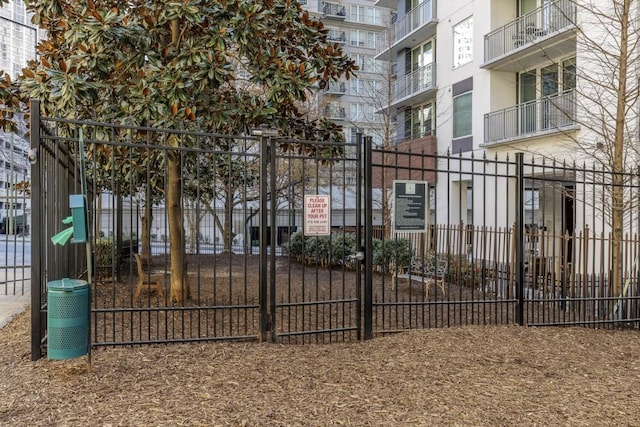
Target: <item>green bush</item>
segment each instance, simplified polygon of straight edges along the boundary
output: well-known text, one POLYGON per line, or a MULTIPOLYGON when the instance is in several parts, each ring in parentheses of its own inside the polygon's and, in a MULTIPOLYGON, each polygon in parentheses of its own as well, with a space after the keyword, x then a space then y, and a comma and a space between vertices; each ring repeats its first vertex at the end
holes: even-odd
MULTIPOLYGON (((310 265, 332 266, 339 265, 354 266, 350 257, 358 251, 358 246, 354 233, 334 233, 330 236, 304 237, 300 231, 292 234, 285 247, 291 257, 310 265)), ((414 254, 409 240, 405 239, 382 240, 374 239, 373 244, 373 263, 379 271, 388 272, 392 264, 398 266, 408 267, 414 254)))
POLYGON ((357 247, 354 233, 333 233, 331 240, 331 265, 341 265, 343 264, 351 266, 350 256, 357 252, 357 247))
POLYGON ((327 268, 330 264, 330 249, 331 245, 330 240, 330 236, 313 236, 305 238, 304 249, 304 256, 307 264, 314 265, 319 265, 327 268))
POLYGON ((292 234, 288 243, 284 246, 290 256, 301 262, 311 265, 319 265, 327 267, 333 265, 349 265, 349 256, 356 252, 355 235, 352 233, 334 233, 330 236, 304 236, 300 231, 292 234))
MULTIPOLYGON (((304 244, 304 235, 300 232, 294 232, 290 237, 288 242, 284 245, 283 245, 288 254, 293 257, 300 262, 303 262, 304 244)), ((258 246, 257 244, 253 246, 258 246)))
POLYGON ((94 246, 94 263, 100 267, 111 266, 115 257, 115 242, 110 238, 103 238, 96 239, 94 246))
POLYGON ((116 258, 116 252, 115 243, 112 238, 101 237, 96 240, 93 247, 94 253, 94 260, 93 260, 97 275, 101 276, 111 269, 115 258, 116 258))
POLYGON ((373 263, 381 272, 389 272, 391 269, 392 264, 397 268, 409 268, 414 253, 409 240, 407 239, 401 238, 399 239, 381 240, 375 239, 373 243, 374 254, 373 255, 373 263))

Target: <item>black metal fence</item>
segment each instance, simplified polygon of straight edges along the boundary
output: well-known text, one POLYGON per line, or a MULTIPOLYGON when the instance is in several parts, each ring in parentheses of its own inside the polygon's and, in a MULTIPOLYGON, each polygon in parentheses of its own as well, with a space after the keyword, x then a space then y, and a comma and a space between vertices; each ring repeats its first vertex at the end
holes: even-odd
POLYGON ((371 138, 360 138, 353 144, 285 140, 260 129, 260 136, 235 136, 166 130, 38 117, 32 108, 32 146, 39 151, 33 170, 33 234, 41 237, 33 247, 33 358, 38 358, 46 345, 46 283, 63 277, 84 278, 87 274, 83 253, 72 245, 53 247, 48 238, 60 230, 62 218, 69 215, 68 195, 78 192, 79 143, 82 138, 86 153, 92 245, 92 342, 94 346, 208 340, 255 340, 297 343, 347 341, 418 328, 479 324, 638 326, 638 231, 640 224, 636 203, 639 187, 636 174, 624 175, 624 232, 617 258, 610 231, 611 177, 606 172, 566 165, 528 162, 519 153, 514 160, 434 155, 435 139, 428 139, 420 152, 401 146, 386 150, 371 147, 371 138), (393 192, 399 182, 407 189, 425 188, 416 218, 401 218, 408 223, 425 225, 421 232, 398 227, 398 215, 416 212, 393 192), (620 265, 620 283, 611 284, 614 257, 620 265))
POLYGON ((28 170, 29 166, 28 155, 28 142, 19 132, 13 133, 0 132, 0 295, 24 295, 29 293, 30 267, 30 222, 31 218, 29 189, 30 185, 28 170))

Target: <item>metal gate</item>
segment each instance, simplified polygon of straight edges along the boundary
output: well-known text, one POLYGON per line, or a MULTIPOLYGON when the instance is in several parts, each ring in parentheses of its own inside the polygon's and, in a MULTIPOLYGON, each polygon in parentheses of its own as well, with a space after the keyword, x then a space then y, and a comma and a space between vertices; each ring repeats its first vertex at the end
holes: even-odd
POLYGON ((361 136, 353 143, 310 142, 306 143, 263 137, 262 144, 263 176, 270 179, 264 180, 261 195, 263 216, 260 222, 269 226, 261 230, 261 282, 268 285, 261 306, 267 308, 264 324, 273 342, 333 342, 359 339, 361 334, 361 304, 362 288, 361 258, 358 254, 362 240, 362 184, 361 136))

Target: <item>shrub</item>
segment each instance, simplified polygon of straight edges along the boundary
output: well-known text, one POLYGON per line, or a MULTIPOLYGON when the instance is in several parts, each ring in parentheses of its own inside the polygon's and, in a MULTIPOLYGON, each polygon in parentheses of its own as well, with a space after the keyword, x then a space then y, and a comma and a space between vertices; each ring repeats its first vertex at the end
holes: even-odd
MULTIPOLYGON (((304 237, 300 231, 292 234, 285 247, 291 257, 310 265, 320 265, 325 267, 339 265, 353 266, 350 256, 358 252, 358 246, 354 233, 334 233, 330 236, 322 236, 304 237)), ((373 264, 381 271, 389 271, 391 264, 409 267, 414 252, 408 239, 383 240, 373 239, 373 264)))
POLYGON ((450 283, 462 286, 471 287, 475 287, 479 285, 483 278, 482 268, 481 266, 470 261, 466 255, 455 255, 451 254, 449 255, 442 255, 447 257, 448 261, 448 266, 447 279, 450 283))
POLYGON ((116 257, 116 252, 115 243, 112 238, 101 237, 97 239, 94 244, 94 264, 96 273, 98 276, 102 276, 111 269, 113 262, 116 257))
POLYGON ((373 263, 381 272, 390 272, 392 264, 397 267, 402 267, 407 268, 411 265, 411 260, 414 254, 410 241, 407 239, 401 238, 399 239, 381 240, 375 239, 373 243, 373 248, 374 252, 373 257, 373 263))
POLYGON ((355 237, 354 233, 334 233, 330 236, 303 236, 302 232, 296 232, 291 235, 288 243, 284 246, 290 256, 301 262, 311 265, 319 265, 327 267, 331 265, 349 265, 349 256, 355 253, 356 248, 355 237))
POLYGON ((350 256, 357 252, 357 247, 354 233, 333 233, 331 240, 331 265, 346 265, 351 266, 350 256))
MULTIPOLYGON (((304 244, 304 235, 300 232, 295 232, 290 236, 289 241, 285 244, 283 246, 291 257, 293 257, 300 262, 303 262, 304 244)), ((258 246, 257 241, 254 246, 258 246)))
POLYGON ((327 268, 330 264, 330 236, 312 236, 305 239, 304 248, 305 263, 312 265, 319 265, 327 268))

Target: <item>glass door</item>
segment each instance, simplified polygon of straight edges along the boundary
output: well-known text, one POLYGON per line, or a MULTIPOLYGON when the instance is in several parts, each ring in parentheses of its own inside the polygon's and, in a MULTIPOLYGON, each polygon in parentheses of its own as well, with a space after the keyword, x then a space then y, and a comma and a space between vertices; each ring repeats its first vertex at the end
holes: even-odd
POLYGON ((432 40, 417 47, 412 50, 411 66, 412 78, 412 94, 429 86, 432 84, 432 69, 428 65, 432 64, 433 58, 432 40))
POLYGON ((414 107, 412 111, 412 138, 418 138, 430 135, 432 134, 433 124, 433 104, 429 103, 416 107, 414 107))
POLYGON ((520 111, 521 133, 524 134, 536 132, 536 100, 537 74, 535 70, 520 74, 520 111))

